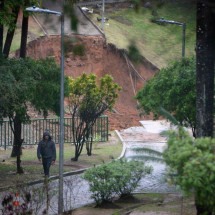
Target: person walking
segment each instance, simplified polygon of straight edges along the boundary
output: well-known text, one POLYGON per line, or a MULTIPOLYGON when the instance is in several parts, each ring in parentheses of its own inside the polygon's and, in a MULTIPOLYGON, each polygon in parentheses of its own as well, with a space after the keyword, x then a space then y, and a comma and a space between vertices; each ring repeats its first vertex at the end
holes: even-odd
POLYGON ((42 163, 45 177, 49 177, 49 174, 50 166, 54 164, 56 159, 56 150, 55 143, 53 142, 51 137, 48 131, 45 131, 43 135, 43 139, 39 142, 37 150, 37 156, 39 161, 41 162, 41 157, 42 159, 42 163))

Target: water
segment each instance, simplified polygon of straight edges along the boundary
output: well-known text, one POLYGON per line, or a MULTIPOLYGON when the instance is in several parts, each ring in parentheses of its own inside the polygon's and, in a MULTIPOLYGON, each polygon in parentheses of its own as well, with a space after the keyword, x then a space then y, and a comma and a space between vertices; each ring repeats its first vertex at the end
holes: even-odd
POLYGON ((172 185, 169 185, 166 180, 167 178, 166 171, 167 173, 167 168, 165 163, 163 162, 153 161, 147 160, 149 161, 145 161, 144 157, 144 153, 142 151, 141 153, 134 150, 136 148, 148 148, 161 152, 165 149, 166 145, 166 143, 156 142, 147 143, 143 143, 137 142, 139 143, 132 142, 128 142, 126 148, 125 156, 123 156, 129 160, 132 159, 143 161, 144 161, 145 165, 151 166, 154 168, 153 169, 152 173, 142 178, 137 189, 136 188, 135 192, 164 193, 172 192, 176 192, 176 187, 172 185), (138 158, 134 157, 138 154, 138 158), (141 158, 142 155, 142 160, 141 158))
MULTIPOLYGON (((144 161, 141 159, 141 155, 144 156, 144 152, 140 153, 134 150, 136 148, 147 148, 155 150, 159 152, 163 152, 167 146, 165 137, 161 137, 160 133, 172 129, 176 129, 169 122, 162 120, 156 120, 158 121, 151 120, 141 121, 140 122, 143 126, 128 128, 119 133, 123 136, 122 138, 126 147, 125 153, 124 157, 128 159, 133 159, 138 154, 138 159, 144 161), (132 135, 132 141, 130 141, 131 137, 132 135)), ((176 186, 167 183, 167 165, 163 162, 151 161, 149 160, 144 163, 153 167, 153 170, 151 174, 146 176, 141 179, 139 186, 135 191, 138 192, 167 193, 170 192, 177 192, 176 186)))

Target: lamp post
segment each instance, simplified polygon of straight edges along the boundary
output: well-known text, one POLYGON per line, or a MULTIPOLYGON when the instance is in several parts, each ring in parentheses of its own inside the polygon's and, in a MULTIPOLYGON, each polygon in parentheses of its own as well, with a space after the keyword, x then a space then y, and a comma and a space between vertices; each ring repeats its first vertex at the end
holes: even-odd
POLYGON ((104 31, 104 27, 105 17, 105 13, 104 15, 105 11, 105 0, 102 0, 102 24, 101 28, 103 32, 104 31))
POLYGON ((183 23, 171 20, 167 20, 163 18, 159 18, 161 19, 156 20, 156 22, 161 23, 173 24, 177 25, 182 26, 182 58, 186 57, 185 56, 185 35, 186 27, 186 23, 183 23))
POLYGON ((61 20, 61 57, 60 66, 61 70, 60 87, 60 132, 59 151, 59 189, 58 208, 58 214, 62 214, 63 212, 63 167, 64 157, 63 159, 64 153, 64 106, 64 14, 61 12, 51 10, 47 9, 43 9, 38 7, 32 6, 34 7, 30 7, 26 8, 26 11, 31 12, 44 13, 51 14, 55 15, 60 16, 61 20))

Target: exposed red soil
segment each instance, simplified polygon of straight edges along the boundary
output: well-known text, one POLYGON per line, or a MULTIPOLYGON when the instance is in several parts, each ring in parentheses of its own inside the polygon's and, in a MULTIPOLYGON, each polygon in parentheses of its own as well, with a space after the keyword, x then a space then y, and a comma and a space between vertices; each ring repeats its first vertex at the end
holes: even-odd
MULTIPOLYGON (((65 75, 75 77, 80 76, 83 72, 87 73, 94 73, 99 77, 108 74, 112 75, 114 79, 122 88, 117 101, 114 107, 114 111, 105 113, 109 116, 110 128, 112 130, 117 129, 121 129, 139 125, 139 120, 144 119, 150 119, 150 117, 140 118, 137 108, 137 102, 134 98, 136 92, 144 85, 145 81, 151 78, 157 70, 154 66, 145 60, 140 64, 135 66, 135 71, 129 67, 121 51, 116 48, 112 45, 107 45, 103 36, 73 36, 66 38, 66 43, 65 48, 67 51, 65 55, 65 75), (76 43, 85 45, 85 52, 84 56, 74 56, 71 50, 72 45, 69 41, 76 38, 76 43)), ((60 36, 44 36, 33 41, 28 44, 27 55, 36 59, 40 58, 44 58, 48 56, 54 57, 57 63, 60 63, 60 36)), ((65 106, 67 105, 65 101, 65 106)))

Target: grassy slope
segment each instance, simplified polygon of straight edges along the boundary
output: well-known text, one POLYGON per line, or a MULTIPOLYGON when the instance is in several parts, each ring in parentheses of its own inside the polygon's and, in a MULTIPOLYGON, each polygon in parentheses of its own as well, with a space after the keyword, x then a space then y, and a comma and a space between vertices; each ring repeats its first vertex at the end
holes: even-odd
MULTIPOLYGON (((137 14, 132 8, 123 9, 116 11, 110 10, 112 9, 107 10, 106 14, 110 19, 105 26, 105 34, 108 42, 116 44, 120 48, 126 49, 131 41, 135 41, 137 46, 142 54, 144 56, 154 64, 160 68, 166 66, 169 61, 180 59, 182 51, 182 27, 175 25, 165 24, 167 25, 159 25, 151 22, 152 15, 150 9, 142 7, 137 14)), ((174 1, 168 2, 161 7, 157 8, 158 16, 170 20, 186 23, 186 48, 185 55, 189 56, 194 54, 195 40, 195 6, 187 1, 173 2, 174 1)), ((94 22, 100 25, 96 20, 97 15, 95 13, 92 17, 94 22)))

